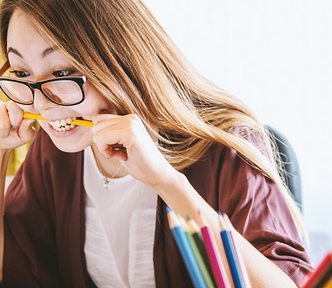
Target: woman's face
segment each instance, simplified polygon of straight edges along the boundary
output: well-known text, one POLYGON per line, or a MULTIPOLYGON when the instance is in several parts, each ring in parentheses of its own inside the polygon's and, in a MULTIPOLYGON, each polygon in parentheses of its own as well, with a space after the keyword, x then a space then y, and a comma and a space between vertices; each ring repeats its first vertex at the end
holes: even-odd
MULTIPOLYGON (((45 41, 46 37, 43 38, 41 33, 36 30, 26 15, 21 10, 16 10, 13 14, 9 24, 7 40, 7 47, 8 57, 10 64, 11 77, 17 79, 25 81, 38 81, 69 76, 82 76, 82 74, 56 50, 52 43, 45 41)), ((93 135, 90 127, 78 126, 71 128, 66 124, 68 130, 61 132, 56 128, 53 127, 57 120, 63 123, 69 119, 75 117, 80 117, 87 120, 91 120, 94 115, 107 111, 111 113, 115 113, 113 107, 88 80, 83 86, 85 91, 85 99, 82 103, 72 106, 60 106, 48 100, 39 90, 35 90, 34 105, 19 105, 24 110, 33 113, 41 114, 47 121, 39 121, 40 125, 48 134, 56 146, 61 150, 67 152, 77 152, 92 144, 93 135)))

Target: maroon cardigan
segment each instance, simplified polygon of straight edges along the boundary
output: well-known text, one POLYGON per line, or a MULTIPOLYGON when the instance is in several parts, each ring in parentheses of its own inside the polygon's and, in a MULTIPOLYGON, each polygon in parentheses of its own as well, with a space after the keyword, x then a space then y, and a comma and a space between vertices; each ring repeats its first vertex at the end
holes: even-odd
MULTIPOLYGON (((18 171, 5 196, 5 237, 3 281, 1 287, 95 287, 88 274, 84 252, 85 230, 85 192, 83 184, 83 152, 73 153, 65 153, 58 150, 44 131, 40 129, 29 150, 26 160, 18 171)), ((237 230, 261 252, 289 275, 298 284, 311 268, 309 258, 299 239, 290 211, 277 186, 239 158, 236 152, 216 143, 208 151, 202 159, 182 171, 196 190, 215 210, 227 213, 237 230)), ((154 250, 154 262, 156 287, 193 287, 168 225, 166 214, 165 203, 158 197, 154 250)))

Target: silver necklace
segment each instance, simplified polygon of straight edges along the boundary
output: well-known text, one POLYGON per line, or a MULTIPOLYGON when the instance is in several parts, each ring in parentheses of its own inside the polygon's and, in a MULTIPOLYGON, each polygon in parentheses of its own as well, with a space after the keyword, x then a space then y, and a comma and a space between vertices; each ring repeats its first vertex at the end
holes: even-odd
MULTIPOLYGON (((111 180, 114 179, 114 178, 120 169, 122 165, 122 163, 121 161, 119 166, 111 178, 109 178, 105 176, 103 176, 104 183, 103 185, 106 190, 108 190, 108 185, 111 180)), ((97 159, 98 163, 97 161, 98 166, 100 166, 99 162, 98 164, 99 161, 97 159)), ((102 174, 100 170, 101 170, 100 167, 98 167, 99 170, 101 174, 102 174)))
POLYGON ((103 183, 103 185, 106 191, 108 191, 108 185, 113 178, 114 180, 114 178, 122 166, 123 161, 120 161, 120 165, 119 166, 111 178, 109 178, 103 175, 101 167, 101 165, 94 152, 93 149, 91 149, 93 153, 99 172, 102 174, 103 178, 104 185, 103 183))

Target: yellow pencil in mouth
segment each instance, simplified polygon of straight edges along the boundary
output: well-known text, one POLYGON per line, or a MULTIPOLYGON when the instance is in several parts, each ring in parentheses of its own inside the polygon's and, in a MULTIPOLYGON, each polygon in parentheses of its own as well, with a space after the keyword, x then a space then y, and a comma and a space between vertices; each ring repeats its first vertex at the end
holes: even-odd
MULTIPOLYGON (((91 127, 93 126, 93 122, 91 121, 86 120, 82 120, 76 119, 71 122, 71 124, 80 126, 91 127)), ((23 118, 29 119, 33 119, 42 120, 48 121, 48 120, 44 118, 39 114, 35 114, 27 112, 24 112, 23 114, 23 118)))

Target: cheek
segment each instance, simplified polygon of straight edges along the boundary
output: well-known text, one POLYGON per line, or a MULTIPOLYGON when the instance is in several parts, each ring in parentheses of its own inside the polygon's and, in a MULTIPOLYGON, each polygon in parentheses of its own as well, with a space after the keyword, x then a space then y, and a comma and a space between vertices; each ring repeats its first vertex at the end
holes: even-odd
POLYGON ((16 104, 24 111, 26 111, 30 113, 36 113, 40 114, 39 113, 34 107, 34 105, 26 105, 16 104))
POLYGON ((85 101, 81 104, 85 104, 86 107, 90 108, 90 112, 95 112, 95 114, 94 115, 101 112, 101 111, 106 110, 113 114, 115 111, 113 105, 95 88, 88 80, 84 87, 85 93, 85 101))

